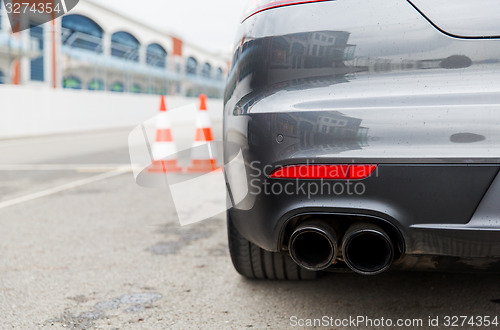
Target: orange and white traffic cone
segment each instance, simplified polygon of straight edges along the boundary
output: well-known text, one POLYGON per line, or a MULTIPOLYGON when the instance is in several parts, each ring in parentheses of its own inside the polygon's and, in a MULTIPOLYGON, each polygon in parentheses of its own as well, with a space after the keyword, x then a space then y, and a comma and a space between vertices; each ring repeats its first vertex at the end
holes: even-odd
POLYGON ((173 172, 181 172, 182 168, 177 165, 177 150, 172 135, 170 121, 168 117, 166 105, 164 96, 161 96, 160 112, 157 116, 156 123, 156 133, 155 140, 152 147, 152 152, 153 160, 152 165, 148 168, 148 172, 157 173, 164 172, 162 173, 173 172))
POLYGON ((192 152, 191 157, 192 161, 191 165, 187 169, 187 173, 202 172, 210 172, 220 168, 216 163, 215 147, 213 144, 213 136, 209 116, 207 110, 206 101, 207 97, 203 94, 199 96, 200 104, 196 128, 195 139, 192 146, 192 152))

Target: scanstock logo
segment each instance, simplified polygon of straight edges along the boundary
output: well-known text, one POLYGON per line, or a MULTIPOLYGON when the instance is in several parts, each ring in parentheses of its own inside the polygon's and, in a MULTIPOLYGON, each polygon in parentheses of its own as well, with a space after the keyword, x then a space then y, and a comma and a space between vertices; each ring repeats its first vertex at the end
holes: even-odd
POLYGON ((70 11, 78 4, 79 0, 3 0, 9 19, 12 31, 13 33, 31 28, 30 27, 41 25, 62 16, 70 11))

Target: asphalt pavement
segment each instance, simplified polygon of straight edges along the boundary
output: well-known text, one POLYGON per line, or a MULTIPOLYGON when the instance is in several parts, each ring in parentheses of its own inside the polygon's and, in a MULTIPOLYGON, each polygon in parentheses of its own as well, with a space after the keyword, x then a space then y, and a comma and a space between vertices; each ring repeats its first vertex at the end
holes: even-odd
MULTIPOLYGON (((165 190, 144 188, 137 185, 130 170, 127 139, 130 129, 115 130, 9 140, 0 140, 0 329, 74 328, 79 329, 250 328, 293 328, 300 325, 325 325, 331 328, 347 328, 353 325, 352 319, 370 319, 374 329, 381 320, 422 320, 422 328, 430 328, 429 319, 439 318, 439 328, 444 328, 445 317, 462 316, 500 316, 500 276, 492 274, 475 274, 404 272, 390 272, 374 277, 365 277, 349 273, 329 274, 316 281, 298 282, 247 281, 234 271, 228 253, 224 213, 197 224, 180 227, 170 196, 165 190), (351 319, 342 326, 334 323, 351 319)), ((176 127, 173 134, 180 145, 189 146, 194 133, 191 128, 176 127)), ((215 124, 215 138, 220 138, 221 124, 215 124)), ((360 328, 370 327, 370 323, 359 323, 360 328)), ((181 159, 185 165, 190 159, 181 159)), ((419 328, 414 322, 410 328, 419 328)))

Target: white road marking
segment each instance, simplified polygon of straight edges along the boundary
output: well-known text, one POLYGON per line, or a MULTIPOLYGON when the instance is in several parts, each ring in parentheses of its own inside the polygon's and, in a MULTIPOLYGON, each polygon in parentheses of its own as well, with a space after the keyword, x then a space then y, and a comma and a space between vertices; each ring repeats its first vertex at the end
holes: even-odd
POLYGON ((0 202, 0 209, 6 208, 15 205, 43 197, 51 195, 67 190, 85 185, 117 176, 127 172, 130 172, 130 168, 125 169, 119 169, 115 171, 111 171, 87 178, 71 182, 58 186, 34 193, 23 196, 2 202, 0 202))
POLYGON ((66 0, 61 0, 61 2, 63 7, 64 13, 67 13, 68 9, 67 11, 67 7, 65 1, 66 0))

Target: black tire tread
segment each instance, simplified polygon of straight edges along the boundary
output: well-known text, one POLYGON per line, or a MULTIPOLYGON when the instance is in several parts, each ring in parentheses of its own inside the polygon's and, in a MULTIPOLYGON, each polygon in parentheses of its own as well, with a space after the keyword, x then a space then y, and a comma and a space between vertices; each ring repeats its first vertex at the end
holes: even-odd
POLYGON ((270 252, 263 249, 245 239, 236 229, 228 216, 227 224, 228 230, 228 239, 230 255, 234 266, 238 273, 248 278, 253 279, 284 280, 309 280, 319 278, 320 272, 309 271, 295 264, 289 256, 278 252, 270 252))

